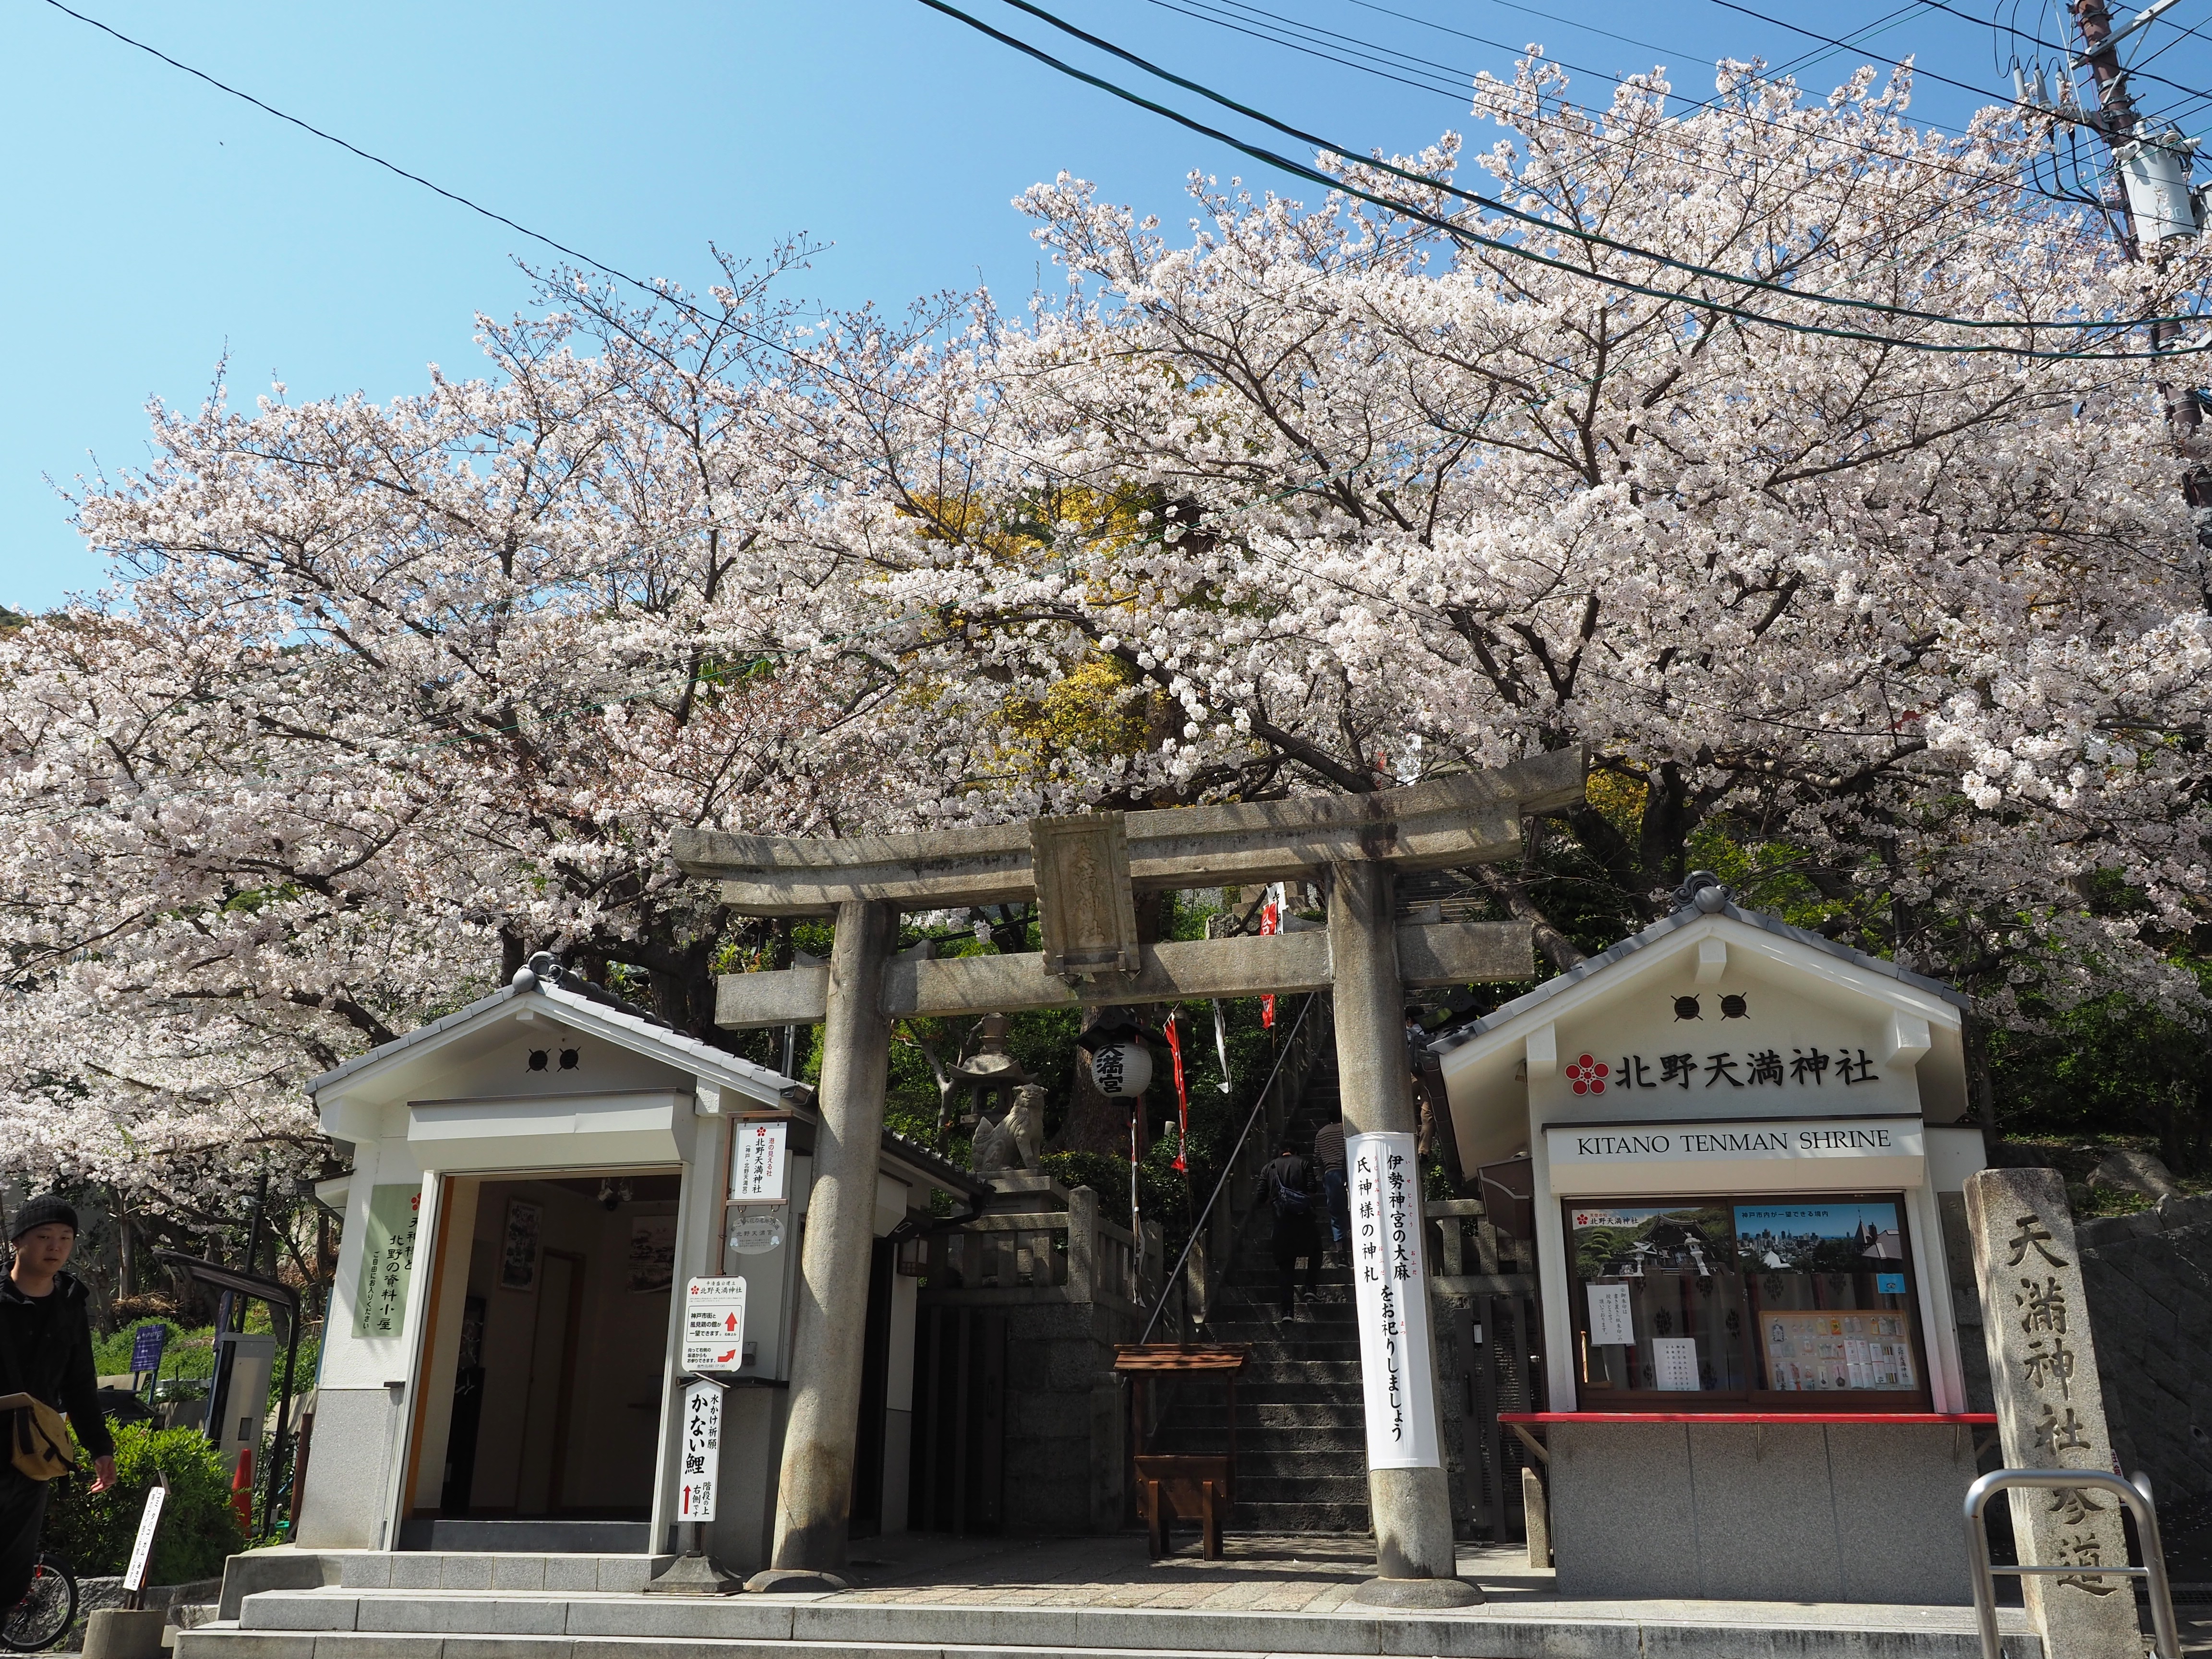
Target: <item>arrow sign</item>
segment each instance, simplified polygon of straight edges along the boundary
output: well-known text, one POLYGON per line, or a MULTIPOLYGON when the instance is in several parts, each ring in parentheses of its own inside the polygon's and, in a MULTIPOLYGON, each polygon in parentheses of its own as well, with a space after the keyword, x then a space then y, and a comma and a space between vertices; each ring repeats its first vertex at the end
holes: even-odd
POLYGON ((741 1362, 746 1284, 743 1277, 695 1278, 688 1281, 681 1364, 684 1370, 698 1373, 734 1370, 741 1362))

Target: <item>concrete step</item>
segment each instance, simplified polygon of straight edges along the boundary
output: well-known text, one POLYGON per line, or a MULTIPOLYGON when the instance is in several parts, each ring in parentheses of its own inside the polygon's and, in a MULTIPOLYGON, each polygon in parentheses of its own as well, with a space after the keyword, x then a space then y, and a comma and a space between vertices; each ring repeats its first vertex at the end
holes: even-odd
MULTIPOLYGON (((1569 1603, 1509 1600, 1448 1613, 1398 1612, 1352 1606, 1322 1613, 872 1601, 839 1597, 747 1595, 718 1598, 329 1590, 269 1591, 246 1597, 241 1620, 179 1632, 176 1659, 1138 1659, 1138 1656, 1434 1656, 1436 1659, 1978 1659, 1969 1611, 1956 1608, 1805 1608, 1784 1604, 1569 1603)), ((2020 1632, 2018 1612, 2007 1613, 2006 1659, 2041 1659, 2041 1643, 2020 1632)), ((1237 1526, 1255 1528, 1276 1505, 1238 1504, 1237 1526)))

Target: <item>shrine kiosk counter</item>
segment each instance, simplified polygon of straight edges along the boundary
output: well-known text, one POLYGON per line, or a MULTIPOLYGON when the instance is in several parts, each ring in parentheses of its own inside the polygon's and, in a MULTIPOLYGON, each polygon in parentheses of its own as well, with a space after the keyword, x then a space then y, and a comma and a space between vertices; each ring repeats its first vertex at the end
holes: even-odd
MULTIPOLYGON (((809 1096, 788 1078, 689 1037, 539 957, 498 991, 323 1075, 308 1085, 325 1131, 350 1152, 351 1173, 318 1189, 345 1218, 295 1540, 307 1547, 622 1558, 601 1588, 641 1588, 653 1560, 682 1544, 687 1521, 724 1567, 747 1573, 766 1565, 775 1516, 799 1291, 799 1243, 812 1186, 816 1121, 809 1096), (695 1370, 720 1380, 719 1444, 705 1447, 681 1407, 695 1370), (686 1296, 699 1279, 730 1342, 686 1345, 686 1296), (689 1365, 687 1345, 711 1358, 689 1365)), ((906 1525, 916 1280, 895 1272, 895 1237, 927 1219, 937 1189, 972 1206, 977 1186, 924 1149, 885 1131, 878 1170, 859 1457, 854 1523, 896 1532, 906 1525)))
POLYGON ((1492 1222, 1533 1255, 1539 1285, 1545 1408, 1508 1422, 1538 1449, 1561 1595, 1965 1603, 1972 1599, 1959 1515, 1991 1415, 1969 1398, 1949 1261, 1965 1259, 1962 1182, 1983 1164, 1981 1133, 1968 1125, 1960 1027, 1968 999, 1949 988, 1735 905, 1718 885, 1693 878, 1675 914, 1437 1043, 1463 1166, 1481 1168, 1492 1222))

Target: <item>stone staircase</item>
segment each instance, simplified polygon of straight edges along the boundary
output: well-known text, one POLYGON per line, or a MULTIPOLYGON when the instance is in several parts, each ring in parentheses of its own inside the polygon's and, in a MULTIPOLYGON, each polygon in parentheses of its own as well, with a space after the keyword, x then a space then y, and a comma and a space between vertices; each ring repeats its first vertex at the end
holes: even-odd
MULTIPOLYGON (((1319 1296, 1288 1321, 1279 1316, 1271 1213, 1261 1206, 1254 1210, 1238 1238, 1221 1300, 1206 1323, 1206 1341, 1249 1344, 1253 1353, 1237 1388, 1237 1471, 1233 1526, 1240 1532, 1365 1534, 1370 1530, 1358 1348, 1350 1271, 1341 1261, 1322 1269, 1319 1296)), ((1170 1399, 1150 1443, 1160 1452, 1200 1454, 1223 1450, 1228 1437, 1223 1391, 1217 1384, 1185 1384, 1170 1399)), ((1289 1139, 1302 1151, 1310 1151, 1315 1132, 1340 1110, 1334 1061, 1331 1056, 1316 1070, 1289 1125, 1289 1139)))

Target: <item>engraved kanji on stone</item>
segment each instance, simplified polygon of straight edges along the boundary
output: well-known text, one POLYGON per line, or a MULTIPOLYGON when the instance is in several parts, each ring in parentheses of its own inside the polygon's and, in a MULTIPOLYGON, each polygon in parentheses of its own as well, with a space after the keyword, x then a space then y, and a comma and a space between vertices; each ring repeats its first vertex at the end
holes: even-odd
POLYGON ((2090 1490, 2084 1488, 2057 1488, 2051 1491, 2047 1511, 2060 1516, 2063 1524, 2077 1527, 2082 1524, 2087 1514, 2105 1512, 2106 1506, 2098 1502, 2090 1490))
POLYGON ((2007 1243, 2010 1251, 2008 1265, 2015 1267, 2021 1264, 2031 1247, 2051 1265, 2063 1267, 2071 1265, 2048 1249, 2053 1237, 2045 1226, 2039 1216, 2032 1212, 2017 1218, 2017 1231, 2007 1243))
MULTIPOLYGON (((2058 1560, 2052 1565, 2093 1567, 2103 1565, 2101 1547, 2093 1534, 2073 1534, 2061 1539, 2058 1560)), ((2100 1575, 2067 1574, 2057 1576, 2055 1583, 2063 1587, 2070 1587, 2100 1596, 2114 1594, 2122 1587, 2100 1575)))
POLYGON ((2060 1337, 2039 1338, 2027 1348, 2023 1362, 2031 1382, 2039 1389, 2056 1383, 2063 1397, 2071 1399, 2071 1383, 2075 1372, 2076 1356, 2060 1337))
POLYGON ((2033 1427, 2034 1443, 2039 1449, 2047 1449, 2054 1458, 2066 1450, 2088 1449, 2088 1443, 2081 1435, 2082 1426, 2070 1404, 2066 1407, 2062 1417, 2056 1407, 2045 1402, 2042 1416, 2033 1427))
POLYGON ((2014 1294, 2014 1302, 2023 1309, 2021 1328, 2024 1334, 2041 1330, 2063 1334, 2068 1331, 2067 1297, 2064 1290, 2053 1277, 2046 1275, 2040 1288, 2032 1278, 2021 1278, 2022 1291, 2014 1294))

